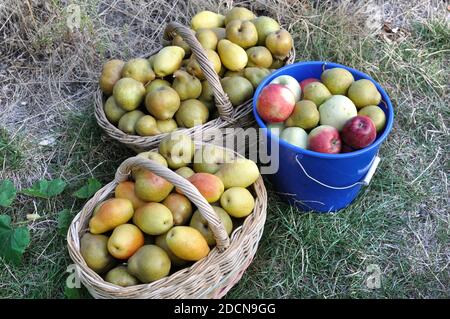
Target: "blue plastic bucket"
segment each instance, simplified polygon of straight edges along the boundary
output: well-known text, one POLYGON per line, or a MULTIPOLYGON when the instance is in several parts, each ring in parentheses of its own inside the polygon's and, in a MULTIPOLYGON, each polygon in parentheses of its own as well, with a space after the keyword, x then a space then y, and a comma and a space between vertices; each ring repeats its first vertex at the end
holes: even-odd
POLYGON ((368 184, 379 162, 378 151, 381 144, 387 137, 392 128, 394 116, 392 104, 387 94, 379 84, 366 74, 340 64, 320 61, 296 63, 279 69, 263 80, 256 90, 253 102, 253 112, 256 120, 267 136, 267 144, 270 152, 271 139, 276 139, 279 143, 279 167, 276 173, 268 176, 277 191, 302 210, 322 212, 334 212, 346 207, 356 198, 362 186, 368 184), (338 154, 325 154, 303 149, 290 144, 274 135, 268 130, 265 124, 256 111, 256 102, 262 89, 275 78, 282 75, 289 75, 300 81, 311 77, 320 79, 323 70, 335 67, 343 68, 351 72, 356 80, 367 79, 373 82, 381 94, 382 100, 379 106, 383 109, 386 115, 386 124, 384 130, 378 133, 377 138, 370 146, 354 152, 338 154))

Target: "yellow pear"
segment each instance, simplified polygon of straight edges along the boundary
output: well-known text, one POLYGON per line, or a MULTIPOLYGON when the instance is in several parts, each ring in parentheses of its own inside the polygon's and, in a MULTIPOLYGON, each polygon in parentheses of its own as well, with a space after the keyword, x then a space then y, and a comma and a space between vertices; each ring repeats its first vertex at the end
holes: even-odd
POLYGON ((171 211, 165 205, 155 202, 151 202, 137 209, 133 217, 133 223, 139 227, 144 233, 151 235, 159 235, 168 231, 173 225, 173 217, 171 211))
POLYGON ((191 19, 191 26, 193 30, 197 30, 203 28, 215 28, 222 27, 224 24, 225 17, 223 15, 209 11, 202 11, 198 13, 191 19))
POLYGON ((180 97, 177 92, 177 91, 170 87, 163 86, 146 95, 145 101, 145 105, 149 113, 159 120, 166 120, 172 118, 180 106, 180 97))
POLYGON ((104 111, 107 118, 112 124, 117 124, 122 116, 126 113, 126 111, 117 105, 113 96, 110 96, 106 101, 104 107, 104 111))
POLYGON ((105 277, 105 281, 109 282, 118 286, 125 287, 133 286, 139 284, 139 282, 137 278, 131 275, 128 271, 126 266, 122 265, 121 265, 112 269, 107 273, 105 277))
MULTIPOLYGON (((197 61, 194 56, 191 56, 191 57, 186 68, 187 72, 195 76, 199 79, 203 80, 204 76, 203 72, 200 67, 199 63, 197 61)), ((218 54, 214 51, 210 49, 205 49, 205 53, 208 59, 211 63, 215 72, 219 73, 221 69, 221 60, 218 54)))
POLYGON ((256 18, 255 14, 251 11, 245 8, 241 7, 234 7, 226 14, 225 19, 225 25, 228 25, 231 21, 236 20, 241 20, 243 21, 252 20, 256 18))
POLYGON ((294 110, 289 117, 285 122, 287 127, 299 127, 308 130, 315 128, 319 124, 320 115, 316 105, 312 101, 306 100, 301 100, 295 104, 294 110))
POLYGON ((161 133, 158 129, 156 124, 156 120, 153 116, 147 115, 145 115, 138 119, 136 123, 135 128, 137 134, 141 136, 152 136, 157 135, 161 133))
POLYGON ((80 243, 80 252, 88 267, 98 273, 102 273, 106 271, 111 268, 114 264, 115 260, 109 253, 107 247, 108 237, 104 235, 98 235, 89 233, 85 233, 81 238, 80 243))
POLYGON ((364 79, 359 80, 352 83, 348 90, 348 97, 353 101, 355 105, 358 109, 371 105, 378 105, 381 101, 381 95, 378 91, 376 87, 370 80, 364 79))
POLYGON ((144 236, 138 227, 132 224, 123 224, 116 227, 110 237, 108 241, 108 250, 111 255, 118 259, 127 259, 133 255, 140 247, 144 245, 144 236))
POLYGON ((158 52, 153 61, 153 67, 155 74, 159 77, 163 77, 171 74, 181 67, 180 66, 184 57, 185 53, 184 49, 178 46, 168 46, 163 48, 158 52))
POLYGON ((137 196, 143 200, 151 202, 159 202, 166 198, 168 194, 172 191, 173 185, 163 178, 157 175, 152 172, 145 169, 140 169, 135 172, 135 192, 137 196))
POLYGON ((205 239, 200 232, 196 229, 192 227, 186 226, 175 226, 167 233, 166 237, 166 241, 169 248, 176 256, 182 259, 190 261, 196 261, 201 259, 207 256, 210 250, 210 249, 205 239))
POLYGON ((252 213, 255 205, 254 199, 252 195, 246 188, 242 187, 231 187, 225 191, 222 195, 220 199, 220 203, 223 208, 227 213, 236 218, 240 218, 245 217, 252 213))
POLYGON ((144 85, 140 82, 131 78, 122 78, 115 83, 113 90, 113 95, 116 102, 118 106, 127 111, 132 111, 139 107, 144 98, 145 94, 145 89, 144 85))
POLYGON ((166 197, 162 203, 164 205, 171 211, 173 218, 173 224, 177 226, 186 224, 192 215, 192 205, 190 201, 186 196, 176 193, 171 193, 166 197))
POLYGON ((273 32, 280 30, 280 26, 277 21, 269 17, 265 16, 260 16, 255 19, 251 21, 255 26, 257 30, 258 36, 258 41, 257 45, 260 46, 264 46, 267 35, 273 32))
POLYGON ((107 95, 111 95, 113 92, 113 88, 115 84, 121 77, 122 69, 125 63, 122 60, 114 59, 105 63, 102 70, 99 81, 99 85, 102 91, 107 95))
POLYGON ((190 163, 194 155, 195 149, 195 145, 191 137, 185 134, 181 133, 172 133, 161 140, 159 147, 159 153, 167 160, 168 164, 171 169, 176 169, 185 166, 190 163))
POLYGON ((323 72, 321 76, 322 83, 326 86, 333 95, 346 95, 349 87, 354 81, 353 75, 345 69, 341 68, 331 68, 333 69, 328 69, 323 72))
POLYGON ((178 257, 174 254, 172 252, 168 246, 166 241, 166 237, 167 233, 165 233, 160 235, 155 238, 155 244, 166 252, 171 261, 173 265, 178 266, 183 266, 185 265, 189 262, 178 257))
POLYGON ((191 50, 189 46, 180 35, 176 34, 172 40, 172 45, 174 46, 178 46, 182 48, 185 52, 185 56, 189 56, 191 54, 191 50))
POLYGON ((330 91, 328 89, 323 83, 319 82, 313 82, 308 84, 304 87, 303 94, 303 98, 306 100, 312 101, 317 106, 319 106, 324 102, 329 99, 332 95, 330 91))
POLYGON ((205 104, 198 100, 194 99, 189 99, 182 102, 180 106, 178 111, 176 112, 175 117, 176 121, 179 126, 189 128, 206 123, 208 119, 209 115, 209 111, 205 104))
POLYGON ((176 170, 175 172, 179 175, 187 179, 196 173, 189 167, 185 166, 186 167, 181 167, 176 170))
POLYGON ((168 167, 167 161, 165 159, 162 155, 155 151, 148 151, 146 152, 142 152, 137 155, 139 157, 141 157, 155 161, 162 165, 166 167, 168 167))
POLYGON ((255 162, 247 159, 239 158, 232 162, 225 163, 215 175, 219 177, 222 181, 226 189, 232 187, 247 187, 251 185, 258 179, 260 175, 259 170, 255 162))
POLYGON ((132 275, 138 278, 141 282, 146 283, 152 282, 167 276, 170 273, 171 263, 170 259, 166 252, 161 248, 155 245, 143 245, 128 261, 128 272, 132 275))
POLYGON ((229 70, 234 71, 238 71, 242 69, 247 65, 248 59, 247 54, 243 48, 238 45, 233 43, 228 40, 224 39, 219 41, 218 46, 218 51, 220 59, 225 67, 229 70))
POLYGON ((173 119, 168 119, 166 120, 157 120, 157 126, 158 130, 162 133, 169 133, 174 131, 177 130, 178 127, 176 121, 173 119))
POLYGON ((89 229, 92 234, 100 234, 109 231, 122 224, 124 224, 130 220, 133 215, 134 211, 132 202, 130 200, 122 198, 112 198, 103 202, 99 207, 89 222, 89 229))
POLYGON ((245 49, 252 47, 256 45, 258 40, 258 36, 256 28, 253 23, 249 21, 233 20, 227 24, 226 29, 226 37, 227 39, 245 49))
POLYGON ((199 41, 203 48, 207 49, 216 50, 218 39, 216 33, 211 29, 198 29, 195 35, 198 41, 199 41))
POLYGON ((140 118, 144 116, 145 115, 142 111, 138 110, 133 110, 135 111, 128 112, 121 117, 118 124, 118 128, 124 132, 128 134, 135 135, 136 133, 136 124, 140 118))
POLYGON ((383 110, 379 107, 375 105, 370 105, 363 108, 358 111, 358 115, 363 115, 367 116, 372 119, 375 125, 377 132, 380 132, 385 126, 386 120, 386 116, 383 110))
POLYGON ((268 68, 272 65, 273 61, 273 59, 271 53, 266 47, 262 46, 258 46, 250 48, 249 47, 246 52, 248 56, 248 60, 247 67, 257 67, 268 68))
POLYGON ((289 32, 283 29, 278 30, 267 35, 265 45, 270 51, 275 58, 283 59, 288 56, 291 49, 293 45, 293 41, 291 36, 289 32))
POLYGON ((270 72, 268 69, 259 67, 246 67, 244 70, 244 77, 251 82, 255 90, 262 80, 270 74, 270 72))
MULTIPOLYGON (((199 210, 196 210, 192 217, 190 222, 190 226, 198 230, 206 240, 209 246, 212 246, 216 244, 216 241, 207 221, 201 214, 199 210)), ((216 206, 212 206, 212 207, 218 216, 224 227, 228 235, 230 235, 233 228, 233 224, 231 219, 227 212, 223 208, 216 206)))
POLYGON ((127 199, 132 203, 133 207, 134 211, 135 210, 142 206, 146 204, 146 202, 139 198, 135 193, 135 183, 131 181, 123 181, 118 184, 115 189, 115 198, 123 198, 127 199))
POLYGON ((194 76, 183 70, 177 70, 173 75, 175 79, 172 84, 172 88, 177 92, 179 96, 181 101, 191 99, 195 99, 199 97, 201 93, 202 87, 200 80, 194 76))
POLYGON ((161 79, 156 79, 152 81, 145 86, 145 94, 147 95, 156 90, 164 86, 165 87, 171 87, 170 81, 169 83, 168 81, 161 79))
POLYGON ((222 164, 232 160, 233 156, 230 152, 223 148, 211 144, 207 144, 196 151, 194 155, 193 168, 196 173, 202 172, 206 173, 215 174, 219 170, 222 164))
POLYGON ((144 85, 155 78, 155 74, 152 69, 150 63, 148 59, 142 58, 136 58, 132 59, 125 63, 122 70, 122 77, 127 78, 132 78, 144 84, 144 85))

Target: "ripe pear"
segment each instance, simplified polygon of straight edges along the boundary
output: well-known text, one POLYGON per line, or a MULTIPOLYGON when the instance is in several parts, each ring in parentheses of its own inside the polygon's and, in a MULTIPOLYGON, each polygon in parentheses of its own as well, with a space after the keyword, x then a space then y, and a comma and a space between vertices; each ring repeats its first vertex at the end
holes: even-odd
POLYGON ((367 116, 372 119, 375 125, 377 132, 379 132, 385 127, 386 117, 384 111, 379 107, 375 105, 371 105, 363 108, 358 111, 358 115, 363 115, 367 116))
POLYGON ((112 124, 117 124, 122 116, 126 113, 126 111, 117 105, 113 96, 109 96, 104 105, 104 111, 107 118, 112 124))
POLYGON ((317 106, 319 106, 333 95, 331 93, 328 89, 323 83, 319 82, 313 82, 305 86, 303 93, 303 97, 305 100, 309 100, 313 102, 317 106))
POLYGON ((135 193, 135 183, 131 181, 123 181, 118 184, 115 189, 115 198, 121 198, 128 199, 132 204, 134 210, 135 210, 142 206, 146 204, 146 202, 139 198, 135 193))
POLYGON ((259 84, 260 84, 262 80, 270 74, 270 72, 268 69, 259 67, 248 67, 244 69, 244 75, 246 79, 250 81, 254 88, 256 89, 259 84))
POLYGON ((132 111, 139 107, 144 98, 145 94, 145 89, 144 85, 140 82, 131 78, 122 78, 115 83, 113 90, 113 95, 116 102, 118 106, 127 111, 132 111))
POLYGON ((218 39, 216 33, 211 29, 198 29, 195 35, 197 39, 205 50, 206 49, 216 50, 218 39))
POLYGON ((251 185, 258 179, 260 175, 259 170, 255 162, 247 159, 240 158, 231 162, 225 163, 215 175, 221 179, 226 189, 233 187, 247 187, 251 185))
POLYGON ((171 263, 170 259, 166 252, 161 248, 155 245, 143 245, 128 261, 128 272, 132 275, 138 278, 141 282, 146 283, 152 282, 167 276, 170 273, 171 263))
POLYGON ((170 193, 162 203, 164 205, 171 211, 173 218, 173 225, 177 226, 186 224, 192 215, 192 205, 190 201, 186 196, 176 193, 170 193))
MULTIPOLYGON (((195 228, 200 232, 207 242, 210 247, 216 244, 215 238, 209 226, 207 221, 201 214, 199 210, 196 210, 193 215, 189 226, 195 228)), ((223 208, 216 206, 212 206, 212 207, 218 216, 223 225, 228 235, 230 235, 233 228, 233 224, 231 219, 227 212, 223 208)))
POLYGON ((159 120, 166 120, 172 118, 180 106, 180 97, 177 92, 177 91, 170 87, 163 86, 148 94, 145 99, 145 105, 149 113, 159 120))
POLYGON ((89 233, 85 233, 81 238, 80 243, 80 252, 82 256, 89 268, 100 274, 106 271, 111 268, 114 264, 115 260, 109 253, 107 247, 108 237, 104 235, 97 235, 89 233))
POLYGON ((110 237, 108 241, 108 250, 110 254, 114 257, 118 259, 127 259, 133 255, 140 247, 144 245, 144 236, 138 227, 132 224, 123 224, 116 227, 110 237))
POLYGON ((242 187, 231 187, 225 191, 222 195, 220 199, 221 206, 225 209, 225 211, 233 217, 238 218, 245 217, 252 213, 255 205, 255 201, 252 195, 246 188, 242 187))
POLYGON ((201 95, 199 96, 199 100, 203 102, 205 104, 214 102, 214 94, 212 89, 208 81, 205 80, 201 82, 202 87, 201 91, 201 95))
POLYGON ((191 50, 189 46, 180 35, 176 34, 172 40, 172 45, 182 47, 185 52, 185 57, 189 56, 191 54, 191 50))
POLYGON ((172 133, 161 140, 159 147, 159 153, 167 160, 168 164, 171 169, 176 169, 185 166, 191 162, 194 155, 195 149, 195 145, 192 139, 188 135, 181 133, 172 133))
POLYGON ((173 217, 171 211, 164 205, 160 203, 151 202, 137 209, 133 217, 133 223, 139 227, 144 233, 151 235, 159 235, 168 231, 173 225, 173 217))
POLYGON ((105 277, 105 281, 109 282, 118 286, 125 287, 133 286, 139 284, 139 280, 128 272, 127 267, 123 265, 121 265, 112 269, 107 273, 105 277))
MULTIPOLYGON (((217 201, 220 197, 224 191, 224 187, 223 183, 220 178, 212 174, 206 173, 196 173, 188 178, 189 182, 193 184, 199 191, 202 196, 209 202, 207 203, 213 203, 217 201)), ((180 191, 177 189, 178 193, 180 191)))
POLYGON ((353 75, 345 69, 341 68, 334 68, 325 70, 322 74, 321 79, 322 83, 326 86, 333 95, 346 95, 349 87, 354 81, 353 75))
POLYGON ((189 99, 182 102, 179 109, 175 115, 176 120, 178 125, 183 127, 190 128, 194 127, 194 126, 203 124, 207 122, 209 115, 209 111, 205 104, 198 100, 194 99, 189 99))
POLYGON ((161 133, 158 129, 156 123, 156 119, 153 117, 149 115, 144 115, 136 122, 135 129, 137 134, 141 136, 152 136, 157 135, 161 133))
POLYGON ((225 17, 223 15, 209 11, 202 11, 198 13, 191 19, 191 26, 193 30, 197 30, 203 28, 216 28, 224 26, 225 17))
POLYGON ((348 97, 351 99, 358 109, 371 105, 378 105, 381 101, 381 95, 378 91, 376 87, 370 80, 364 79, 359 80, 352 83, 348 90, 348 97))
POLYGON ((271 53, 266 47, 262 46, 258 46, 247 49, 246 54, 247 52, 248 60, 247 67, 259 67, 268 68, 272 65, 273 61, 273 59, 271 53))
POLYGON ((257 30, 258 36, 258 41, 257 45, 260 46, 264 46, 267 35, 273 32, 280 30, 280 26, 277 21, 269 17, 265 16, 260 16, 255 19, 251 21, 255 26, 257 30))
POLYGON ((235 76, 231 77, 226 77, 222 79, 222 85, 223 89, 228 96, 233 106, 239 105, 252 98, 253 94, 253 86, 251 82, 245 78, 240 76, 235 76))
POLYGON ((228 25, 231 21, 235 20, 239 20, 243 21, 252 20, 256 18, 255 14, 251 11, 245 8, 241 7, 234 7, 226 14, 225 19, 225 25, 228 25))
POLYGON ((99 85, 102 91, 107 95, 111 95, 113 92, 113 88, 115 84, 121 77, 122 69, 125 63, 122 60, 114 59, 105 63, 102 70, 99 81, 99 85))
POLYGON ((162 165, 166 167, 168 167, 167 161, 165 159, 162 155, 155 151, 149 151, 145 152, 141 152, 136 156, 141 157, 149 159, 157 162, 162 165))
POLYGON ((130 220, 133 215, 134 211, 132 202, 130 200, 122 198, 112 198, 105 201, 99 206, 96 212, 90 220, 89 223, 89 231, 93 234, 100 234, 109 231, 122 224, 124 224, 130 220))
POLYGON ((216 35, 218 41, 219 41, 226 38, 226 29, 222 27, 218 27, 216 28, 211 28, 211 29, 216 35))
POLYGON ((258 40, 258 34, 256 28, 251 21, 234 20, 227 24, 226 29, 226 37, 227 39, 245 49, 252 47, 256 45, 258 40))
POLYGON ((158 130, 162 133, 167 133, 175 131, 178 127, 176 121, 173 119, 170 119, 166 120, 157 120, 157 126, 158 130))
POLYGON ((180 68, 180 66, 185 55, 184 49, 178 46, 168 46, 161 49, 156 55, 153 62, 153 67, 155 74, 159 77, 163 77, 171 74, 180 68))
POLYGON ((162 201, 173 189, 173 185, 163 178, 157 175, 152 172, 145 169, 140 169, 135 172, 135 192, 138 197, 145 201, 158 202, 162 201))
POLYGON ((225 67, 229 70, 234 71, 238 71, 243 69, 247 65, 248 59, 247 54, 243 48, 236 44, 235 44, 228 40, 223 39, 218 42, 218 51, 220 59, 225 67))
POLYGON ((168 81, 161 79, 155 79, 146 85, 145 88, 146 95, 147 95, 156 90, 164 86, 165 87, 171 87, 170 81, 169 83, 168 81))
POLYGON ((122 77, 127 78, 132 78, 140 82, 144 85, 155 78, 155 74, 152 69, 150 63, 148 59, 142 58, 136 58, 132 59, 125 63, 122 70, 122 77))
POLYGON ((185 166, 186 167, 181 167, 176 170, 175 172, 179 175, 187 179, 196 173, 189 167, 185 166))
POLYGON ((308 130, 312 129, 318 125, 320 117, 319 111, 317 110, 317 106, 312 101, 306 100, 301 100, 295 104, 294 110, 289 117, 285 122, 287 127, 299 127, 308 130))
POLYGON ((179 96, 181 101, 189 99, 195 99, 199 97, 201 93, 202 87, 200 80, 194 76, 183 70, 177 70, 174 74, 175 79, 172 84, 172 88, 177 92, 179 96))
POLYGON ((265 45, 270 51, 275 58, 283 59, 288 56, 291 49, 293 45, 293 41, 291 36, 289 32, 283 29, 278 30, 267 35, 265 45))
MULTIPOLYGON (((187 72, 195 76, 199 79, 203 80, 205 78, 203 72, 200 67, 199 63, 197 61, 194 56, 191 56, 191 57, 186 68, 187 72)), ((215 72, 219 73, 221 69, 221 60, 218 54, 214 51, 209 49, 205 49, 205 53, 208 59, 211 63, 215 72)))
POLYGON ((185 265, 189 262, 178 257, 174 254, 172 252, 168 246, 166 241, 166 237, 167 233, 165 233, 160 235, 155 238, 155 244, 166 252, 171 261, 173 265, 181 267, 185 265))
POLYGON ((193 166, 194 171, 198 173, 201 172, 207 173, 214 174, 219 170, 222 164, 232 160, 233 156, 230 152, 225 149, 211 144, 208 144, 203 146, 196 151, 194 155, 193 166))
POLYGON ((198 230, 192 227, 186 226, 175 226, 167 233, 166 238, 166 242, 170 250, 178 257, 185 260, 192 261, 196 261, 201 259, 207 256, 210 250, 210 249, 205 239, 198 230))
POLYGON ((133 110, 135 111, 128 112, 121 117, 118 124, 118 128, 124 132, 131 135, 135 135, 136 133, 135 127, 139 119, 145 115, 142 111, 138 110, 133 110))

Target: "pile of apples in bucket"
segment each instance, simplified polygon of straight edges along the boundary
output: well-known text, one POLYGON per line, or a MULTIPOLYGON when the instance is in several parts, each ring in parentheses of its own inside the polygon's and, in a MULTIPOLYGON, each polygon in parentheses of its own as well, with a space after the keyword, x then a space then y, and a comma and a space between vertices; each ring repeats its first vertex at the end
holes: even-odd
POLYGON ((333 154, 350 152, 367 147, 375 141, 378 132, 382 131, 385 126, 386 120, 385 112, 377 105, 381 102, 381 95, 374 84, 370 80, 364 79, 355 81, 353 76, 348 70, 341 68, 334 68, 323 71, 321 79, 309 78, 299 82, 291 76, 283 75, 276 78, 260 92, 257 102, 257 112, 266 123, 269 130, 292 145, 318 152, 333 154))

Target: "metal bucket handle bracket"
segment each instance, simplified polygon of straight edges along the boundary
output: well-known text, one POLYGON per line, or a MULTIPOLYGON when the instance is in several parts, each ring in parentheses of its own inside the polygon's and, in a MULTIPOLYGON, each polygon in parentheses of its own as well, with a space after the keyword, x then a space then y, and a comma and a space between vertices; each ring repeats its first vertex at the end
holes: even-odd
POLYGON ((307 177, 320 185, 330 189, 341 190, 352 188, 358 185, 367 186, 370 182, 378 166, 381 159, 378 155, 375 156, 370 165, 370 167, 368 171, 363 180, 352 184, 347 186, 332 186, 324 183, 309 175, 301 163, 298 158, 298 154, 296 154, 295 159, 298 165, 299 165, 303 172, 307 177))

